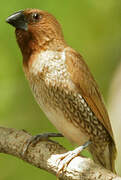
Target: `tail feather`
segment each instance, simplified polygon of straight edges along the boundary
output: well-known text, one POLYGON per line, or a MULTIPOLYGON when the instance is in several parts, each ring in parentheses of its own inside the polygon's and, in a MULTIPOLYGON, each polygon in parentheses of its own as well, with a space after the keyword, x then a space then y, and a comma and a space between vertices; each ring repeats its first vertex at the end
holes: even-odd
POLYGON ((111 168, 112 172, 116 173, 115 166, 115 162, 117 153, 116 146, 114 143, 115 142, 111 142, 109 145, 109 149, 110 159, 111 168))
POLYGON ((99 164, 107 169, 111 170, 113 173, 116 173, 115 168, 116 150, 116 147, 113 141, 111 141, 107 146, 104 151, 105 152, 100 152, 100 153, 96 151, 96 147, 95 149, 93 144, 93 146, 90 146, 89 150, 91 153, 93 157, 93 160, 98 164, 99 164))

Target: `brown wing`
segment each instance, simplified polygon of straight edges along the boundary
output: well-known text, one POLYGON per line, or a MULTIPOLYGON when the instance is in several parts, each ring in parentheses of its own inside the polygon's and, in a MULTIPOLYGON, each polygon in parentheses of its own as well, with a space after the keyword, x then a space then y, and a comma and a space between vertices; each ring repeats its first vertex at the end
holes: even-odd
POLYGON ((105 106, 103 102, 103 100, 99 91, 99 89, 96 82, 93 77, 88 67, 84 61, 81 55, 69 47, 69 48, 66 49, 66 62, 69 73, 70 71, 72 81, 74 82, 79 90, 80 93, 86 101, 96 116, 104 126, 107 130, 112 138, 113 138, 113 134, 107 111, 106 112, 105 106))

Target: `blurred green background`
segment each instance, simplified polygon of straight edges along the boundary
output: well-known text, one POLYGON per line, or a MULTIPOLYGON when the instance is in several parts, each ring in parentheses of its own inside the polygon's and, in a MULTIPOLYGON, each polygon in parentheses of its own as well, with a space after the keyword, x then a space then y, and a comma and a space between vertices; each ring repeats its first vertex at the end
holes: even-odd
MULTIPOLYGON (((9 1, 5 0, 1 1, 0 10, 0 125, 20 129, 25 129, 34 135, 41 132, 56 132, 56 130, 44 115, 36 103, 31 92, 22 70, 22 57, 16 42, 14 32, 14 28, 5 23, 5 19, 10 15, 16 11, 27 8, 37 8, 45 10, 55 15, 61 24, 62 25, 65 38, 68 44, 80 52, 89 66, 95 77, 100 87, 101 91, 104 96, 105 101, 107 101, 109 87, 115 70, 120 60, 121 54, 121 1, 111 0, 74 0, 76 1, 68 0, 42 0, 44 1, 36 0, 23 0, 19 1, 13 0, 9 1)), ((28 180, 49 179, 57 179, 53 175, 38 169, 14 157, 0 153, 0 180, 23 180, 30 179, 28 180)), ((59 141, 69 149, 72 148, 68 141, 64 139, 59 141)))

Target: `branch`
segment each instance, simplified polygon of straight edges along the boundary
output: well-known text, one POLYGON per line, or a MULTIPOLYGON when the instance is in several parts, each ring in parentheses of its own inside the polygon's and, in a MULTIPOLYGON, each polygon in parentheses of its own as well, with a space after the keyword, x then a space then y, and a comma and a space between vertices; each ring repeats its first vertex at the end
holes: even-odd
MULTIPOLYGON (((10 154, 24 160, 25 161, 41 169, 43 169, 55 175, 57 174, 58 169, 58 165, 57 161, 61 154, 67 152, 62 146, 55 142, 50 140, 46 141, 43 141, 39 142, 33 147, 30 145, 26 154, 26 155, 23 156, 22 152, 26 145, 28 139, 32 136, 23 130, 19 130, 8 128, 0 127, 0 152, 3 153, 10 154)), ((78 156, 71 161, 66 169, 61 174, 60 172, 59 178, 62 180, 95 180, 93 179, 99 180, 97 179, 104 180, 121 180, 121 178, 117 176, 108 170, 105 169, 96 164, 90 159, 78 156)))

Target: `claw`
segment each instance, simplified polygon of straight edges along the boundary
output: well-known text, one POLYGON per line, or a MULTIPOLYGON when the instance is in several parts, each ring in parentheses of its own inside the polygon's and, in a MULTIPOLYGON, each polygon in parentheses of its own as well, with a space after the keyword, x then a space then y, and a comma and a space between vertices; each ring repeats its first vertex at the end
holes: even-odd
POLYGON ((78 156, 80 152, 90 145, 91 143, 91 141, 86 142, 84 145, 83 145, 79 147, 72 151, 70 151, 64 154, 60 157, 58 161, 59 161, 58 164, 59 168, 57 174, 57 178, 59 176, 62 171, 66 168, 67 168, 67 167, 71 160, 78 156))
POLYGON ((45 133, 43 134, 39 134, 35 136, 33 136, 29 139, 28 139, 26 144, 24 148, 23 149, 22 155, 25 156, 25 154, 26 154, 28 149, 30 145, 34 146, 40 141, 45 141, 49 139, 51 137, 63 137, 63 135, 59 133, 45 133))

